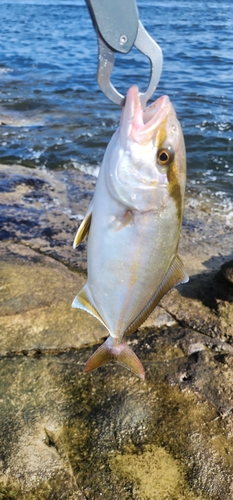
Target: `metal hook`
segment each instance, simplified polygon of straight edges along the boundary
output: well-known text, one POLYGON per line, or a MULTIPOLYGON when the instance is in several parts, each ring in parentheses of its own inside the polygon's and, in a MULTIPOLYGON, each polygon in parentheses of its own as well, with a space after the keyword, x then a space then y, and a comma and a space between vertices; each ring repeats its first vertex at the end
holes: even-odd
MULTIPOLYGON (((138 50, 149 58, 151 67, 150 80, 146 91, 139 94, 142 105, 145 108, 147 102, 153 94, 158 84, 161 75, 163 59, 161 49, 157 43, 152 38, 145 29, 139 20, 138 26, 138 30, 134 45, 138 50)), ((117 90, 112 84, 110 80, 111 75, 114 65, 115 57, 115 53, 104 41, 100 36, 98 36, 99 56, 98 61, 97 81, 100 87, 107 97, 115 103, 123 107, 125 101, 125 97, 117 91, 117 90)))

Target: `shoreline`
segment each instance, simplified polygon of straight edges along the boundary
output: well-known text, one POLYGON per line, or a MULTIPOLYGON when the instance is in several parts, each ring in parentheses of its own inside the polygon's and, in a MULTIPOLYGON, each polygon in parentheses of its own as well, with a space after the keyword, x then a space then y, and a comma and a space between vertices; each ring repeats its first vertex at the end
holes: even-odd
MULTIPOLYGON (((80 222, 84 216, 95 189, 96 176, 89 175, 84 171, 73 169, 50 171, 39 169, 32 169, 25 166, 0 164, 1 190, 2 207, 0 217, 1 226, 0 235, 1 240, 22 242, 29 246, 55 258, 75 269, 82 271, 86 271, 85 257, 86 253, 86 240, 82 243, 77 252, 72 249, 73 240, 80 222)), ((185 260, 188 273, 191 275, 199 270, 217 269, 228 260, 233 259, 233 239, 231 235, 233 227, 233 201, 222 193, 213 193, 189 184, 186 189, 184 214, 179 247, 181 255, 185 260), (189 262, 190 252, 195 260, 196 264, 189 262), (207 261, 211 259, 211 266, 207 261)))

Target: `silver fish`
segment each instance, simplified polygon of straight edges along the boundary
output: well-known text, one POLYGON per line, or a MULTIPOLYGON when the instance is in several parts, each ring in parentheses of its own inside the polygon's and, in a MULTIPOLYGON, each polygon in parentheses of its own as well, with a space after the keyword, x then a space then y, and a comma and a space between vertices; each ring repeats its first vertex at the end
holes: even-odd
POLYGON ((164 295, 173 287, 189 280, 177 252, 182 220, 186 174, 185 148, 182 130, 171 102, 167 96, 162 96, 143 111, 141 105, 137 86, 132 86, 128 91, 120 124, 107 147, 96 186, 95 192, 86 215, 78 230, 74 243, 74 249, 88 233, 88 278, 86 284, 74 300, 72 306, 85 310, 97 318, 107 329, 110 335, 88 360, 84 369, 85 373, 94 369, 110 361, 117 361, 144 379, 145 373, 141 363, 133 351, 123 340, 123 336, 132 333, 142 324, 164 295))

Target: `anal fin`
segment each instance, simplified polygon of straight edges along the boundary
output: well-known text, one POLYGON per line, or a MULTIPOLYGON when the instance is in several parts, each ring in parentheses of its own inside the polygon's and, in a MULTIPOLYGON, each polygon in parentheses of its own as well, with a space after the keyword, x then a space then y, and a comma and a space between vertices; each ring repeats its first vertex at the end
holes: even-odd
POLYGON ((74 308, 78 308, 84 310, 90 314, 95 317, 108 329, 108 328, 101 316, 98 312, 91 299, 88 292, 87 285, 85 285, 78 294, 75 298, 72 303, 72 307, 74 308))
POLYGON ((157 305, 162 298, 170 289, 179 284, 188 282, 189 278, 185 271, 184 266, 179 256, 176 255, 167 273, 155 293, 151 298, 148 303, 140 313, 135 319, 128 327, 123 334, 130 334, 134 332, 138 328, 139 328, 151 313, 157 305))

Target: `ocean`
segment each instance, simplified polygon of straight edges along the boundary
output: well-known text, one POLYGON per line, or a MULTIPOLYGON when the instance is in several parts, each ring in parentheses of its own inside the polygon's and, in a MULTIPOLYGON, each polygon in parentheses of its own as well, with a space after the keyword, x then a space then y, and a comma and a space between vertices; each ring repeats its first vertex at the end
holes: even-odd
MULTIPOLYGON (((20 164, 32 169, 78 169, 96 176, 106 147, 119 122, 121 109, 106 98, 100 90, 95 78, 97 66, 97 40, 84 0, 1 0, 0 33, 0 162, 8 165, 20 164)), ((138 4, 140 18, 146 29, 162 48, 164 61, 162 76, 153 99, 167 93, 173 103, 183 128, 186 143, 188 172, 187 177, 187 186, 219 201, 219 206, 233 202, 233 117, 232 113, 233 107, 233 5, 232 0, 214 1, 192 0, 140 0, 138 4)), ((142 91, 146 88, 149 77, 149 61, 134 48, 127 56, 117 55, 112 81, 119 91, 124 95, 131 84, 137 84, 142 91)))

